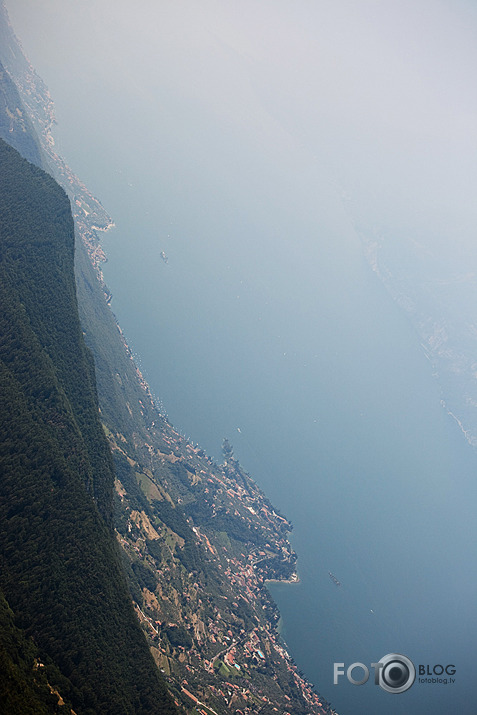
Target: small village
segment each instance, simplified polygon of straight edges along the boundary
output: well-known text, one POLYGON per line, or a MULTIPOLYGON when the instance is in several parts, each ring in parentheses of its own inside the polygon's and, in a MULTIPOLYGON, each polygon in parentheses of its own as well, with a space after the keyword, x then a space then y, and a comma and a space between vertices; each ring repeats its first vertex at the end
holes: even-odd
MULTIPOLYGON (((137 614, 150 641, 152 652, 179 703, 190 712, 220 715, 231 710, 248 715, 255 713, 310 713, 322 715, 334 712, 306 680, 281 642, 277 629, 279 613, 266 587, 267 580, 274 579, 297 583, 296 558, 288 538, 291 526, 270 504, 263 494, 234 458, 230 445, 226 446, 224 464, 218 465, 171 427, 162 425, 159 448, 152 442, 143 446, 139 482, 148 499, 150 510, 130 509, 125 533, 117 535, 122 547, 132 559, 148 565, 158 578, 156 589, 143 588, 143 606, 135 605, 137 614), (200 569, 186 573, 179 557, 185 546, 185 539, 153 514, 159 500, 169 499, 183 506, 187 515, 192 491, 201 503, 202 514, 206 508, 211 523, 230 524, 233 532, 240 528, 251 538, 248 543, 230 538, 226 532, 205 526, 188 515, 187 523, 202 560, 207 564, 208 580, 200 569), (151 553, 163 545, 159 562, 151 553), (180 489, 173 477, 173 472, 181 478, 180 489), (155 474, 161 474, 161 481, 156 480, 155 474)), ((125 508, 129 497, 125 486, 117 482, 116 490, 125 508)), ((124 450, 124 441, 109 435, 113 450, 124 450)), ((153 435, 157 425, 151 425, 153 435)))

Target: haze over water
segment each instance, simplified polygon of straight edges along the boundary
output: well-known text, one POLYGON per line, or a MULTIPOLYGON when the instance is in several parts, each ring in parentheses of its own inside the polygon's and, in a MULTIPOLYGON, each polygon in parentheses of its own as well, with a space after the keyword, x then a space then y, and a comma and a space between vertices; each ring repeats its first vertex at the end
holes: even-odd
POLYGON ((47 84, 57 107, 57 149, 115 219, 116 227, 103 241, 109 260, 103 272, 114 297, 112 307, 154 393, 160 397, 173 424, 219 459, 222 437, 229 437, 237 456, 275 504, 294 524, 293 543, 299 555, 300 584, 270 587, 283 615, 283 636, 299 666, 341 715, 475 713, 477 694, 472 669, 476 626, 477 460, 459 430, 440 405, 440 389, 414 329, 366 262, 359 234, 368 226, 386 226, 400 251, 400 240, 411 236, 436 247, 444 263, 457 249, 475 266, 475 140, 477 16, 473 5, 463 2, 211 2, 80 2, 11 0, 6 6, 27 54, 47 84), (455 684, 416 684, 405 694, 394 696, 373 685, 333 684, 333 661, 373 663, 389 652, 405 653, 417 664, 455 664, 455 684), (344 206, 345 192, 359 208, 359 219, 344 206), (328 570, 343 583, 333 585, 328 570), (459 221, 458 237, 449 229, 459 221))

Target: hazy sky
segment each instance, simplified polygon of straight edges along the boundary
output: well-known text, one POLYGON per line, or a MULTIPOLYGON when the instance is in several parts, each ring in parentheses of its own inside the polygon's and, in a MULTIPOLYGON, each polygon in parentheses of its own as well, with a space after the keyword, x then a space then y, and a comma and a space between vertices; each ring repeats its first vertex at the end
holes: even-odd
POLYGON ((67 122, 76 114, 78 129, 94 135, 93 122, 101 116, 101 106, 91 107, 87 101, 88 93, 97 102, 103 88, 105 102, 117 102, 118 122, 134 143, 134 131, 151 134, 151 160, 154 156, 154 131, 167 131, 173 140, 184 142, 190 135, 190 159, 202 162, 204 153, 237 162, 231 151, 239 137, 257 145, 256 161, 293 163, 300 151, 310 159, 329 165, 329 171, 369 201, 377 219, 389 217, 389 211, 407 227, 426 232, 434 217, 436 226, 459 224, 451 240, 468 244, 475 216, 477 140, 477 96, 475 79, 477 63, 477 6, 471 2, 381 0, 285 1, 281 0, 138 2, 95 0, 81 2, 12 0, 6 4, 36 66, 47 79, 54 64, 54 81, 48 81, 54 96, 56 81, 71 84, 71 103, 60 120, 67 122), (57 61, 62 52, 69 53, 63 75, 57 61), (184 123, 177 117, 177 103, 183 103, 184 123), (191 130, 189 118, 196 111, 198 126, 191 130), (146 115, 161 103, 161 117, 146 115), (168 104, 175 108, 168 117, 168 104))
MULTIPOLYGON (((214 255, 217 265, 239 259, 234 227, 240 226, 244 252, 276 251, 291 257, 301 250, 313 258, 330 252, 330 241, 342 240, 346 222, 336 205, 346 195, 347 222, 369 241, 380 240, 380 259, 408 291, 421 292, 412 299, 438 300, 454 325, 468 312, 457 339, 471 331, 477 269, 477 4, 463 0, 288 0, 118 1, 8 0, 7 7, 28 54, 57 101, 59 147, 76 172, 111 211, 117 202, 132 215, 150 216, 150 232, 188 218, 182 229, 203 241, 202 255, 214 255), (222 235, 215 246, 198 237, 198 226, 207 226, 222 235), (322 222, 328 206, 328 231, 312 230, 322 222)), ((256 256, 263 282, 269 270, 271 291, 275 267, 256 256)), ((349 241, 342 250, 343 262, 350 248, 349 241)), ((301 282, 312 287, 310 275, 301 282)), ((311 270, 312 260, 299 270, 311 270)))

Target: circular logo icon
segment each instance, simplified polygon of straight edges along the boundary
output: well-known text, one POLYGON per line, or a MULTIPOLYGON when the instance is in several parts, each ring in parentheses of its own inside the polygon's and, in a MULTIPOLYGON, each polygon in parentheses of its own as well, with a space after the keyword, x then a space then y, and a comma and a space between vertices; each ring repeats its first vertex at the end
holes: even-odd
POLYGON ((406 656, 400 654, 392 653, 382 657, 379 662, 382 666, 379 672, 379 684, 381 688, 388 692, 395 693, 401 693, 406 691, 413 685, 416 675, 415 667, 411 660, 406 656))

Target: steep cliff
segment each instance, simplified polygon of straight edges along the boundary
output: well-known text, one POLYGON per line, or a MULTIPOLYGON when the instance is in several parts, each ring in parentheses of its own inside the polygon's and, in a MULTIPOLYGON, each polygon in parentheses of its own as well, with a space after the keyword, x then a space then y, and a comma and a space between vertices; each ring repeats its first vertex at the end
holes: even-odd
MULTIPOLYGON (((48 672, 48 682, 77 713, 146 713, 175 711, 151 658, 128 597, 116 544, 111 530, 113 471, 111 456, 98 417, 93 361, 84 343, 78 316, 73 268, 75 232, 67 196, 50 176, 20 157, 15 150, 0 140, 0 394, 0 465, 0 587, 11 610, 14 626, 34 647, 27 659, 37 653, 48 672)), ((2 694, 4 705, 13 707, 21 682, 2 670, 2 694)), ((15 661, 14 638, 4 646, 6 660, 15 661)))

